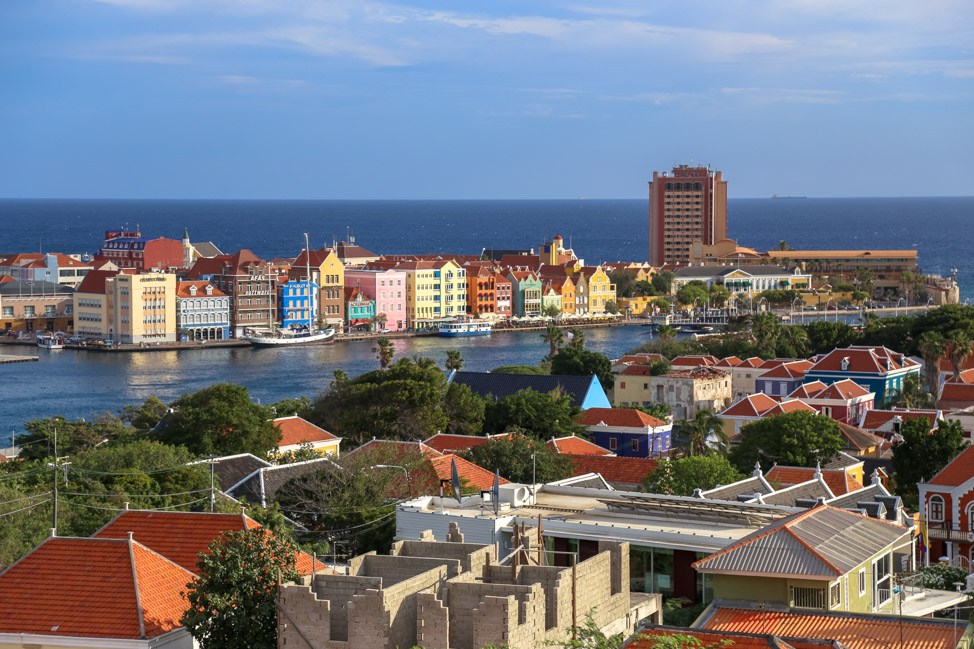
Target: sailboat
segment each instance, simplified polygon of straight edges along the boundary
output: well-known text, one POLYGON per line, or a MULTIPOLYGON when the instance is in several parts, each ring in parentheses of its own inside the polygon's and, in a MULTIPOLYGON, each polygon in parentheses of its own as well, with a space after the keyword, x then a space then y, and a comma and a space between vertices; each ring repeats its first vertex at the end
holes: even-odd
POLYGON ((335 336, 335 329, 330 326, 323 330, 317 329, 315 323, 315 298, 312 294, 312 286, 310 268, 310 247, 307 233, 305 233, 306 271, 306 280, 308 284, 309 301, 308 320, 305 326, 282 328, 275 330, 271 328, 265 331, 252 332, 242 337, 253 345, 259 347, 272 347, 296 345, 322 344, 332 342, 335 336))

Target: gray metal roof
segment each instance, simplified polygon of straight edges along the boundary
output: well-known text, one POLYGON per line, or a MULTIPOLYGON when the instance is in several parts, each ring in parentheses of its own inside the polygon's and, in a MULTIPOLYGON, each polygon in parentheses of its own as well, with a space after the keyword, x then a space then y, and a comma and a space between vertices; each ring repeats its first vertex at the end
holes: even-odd
POLYGON ((41 297, 45 295, 62 295, 75 293, 75 289, 68 286, 45 281, 13 281, 0 283, 0 295, 25 297, 26 296, 41 297))
POLYGON ((762 502, 769 504, 775 504, 795 506, 797 500, 817 500, 819 497, 827 500, 834 497, 823 480, 814 477, 814 479, 785 488, 764 496, 762 496, 762 502))
POLYGON ((779 574, 783 576, 832 577, 847 573, 884 549, 910 535, 908 529, 833 507, 823 506, 779 520, 695 564, 700 572, 718 572, 736 574, 779 574))
POLYGON ((725 500, 734 500, 743 495, 748 495, 752 497, 755 493, 766 494, 771 494, 774 490, 770 484, 761 476, 756 476, 701 492, 701 496, 708 499, 725 500))

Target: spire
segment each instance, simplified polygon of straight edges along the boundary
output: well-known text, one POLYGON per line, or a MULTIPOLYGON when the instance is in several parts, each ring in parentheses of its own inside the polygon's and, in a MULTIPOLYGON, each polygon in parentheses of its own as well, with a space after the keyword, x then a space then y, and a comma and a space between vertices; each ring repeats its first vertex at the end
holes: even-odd
POLYGON ((754 477, 762 477, 763 474, 761 468, 760 463, 756 461, 754 465, 754 469, 753 474, 754 477))

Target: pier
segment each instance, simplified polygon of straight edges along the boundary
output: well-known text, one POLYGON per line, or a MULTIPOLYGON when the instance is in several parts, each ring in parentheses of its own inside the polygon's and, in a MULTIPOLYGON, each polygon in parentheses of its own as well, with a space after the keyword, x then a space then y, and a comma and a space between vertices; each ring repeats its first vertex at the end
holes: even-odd
POLYGON ((25 362, 38 361, 40 357, 34 356, 16 355, 4 354, 0 354, 0 364, 13 363, 25 362))

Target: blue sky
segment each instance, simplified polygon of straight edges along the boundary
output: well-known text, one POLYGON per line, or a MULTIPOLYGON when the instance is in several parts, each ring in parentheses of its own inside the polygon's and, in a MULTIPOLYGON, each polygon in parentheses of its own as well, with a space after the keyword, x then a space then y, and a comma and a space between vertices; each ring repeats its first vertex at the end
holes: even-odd
POLYGON ((302 0, 5 0, 0 3, 0 197, 234 198, 643 198, 651 172, 682 163, 708 164, 724 171, 733 198, 774 194, 819 196, 974 195, 974 3, 969 0, 781 0, 647 2, 643 0, 393 2, 302 0))

